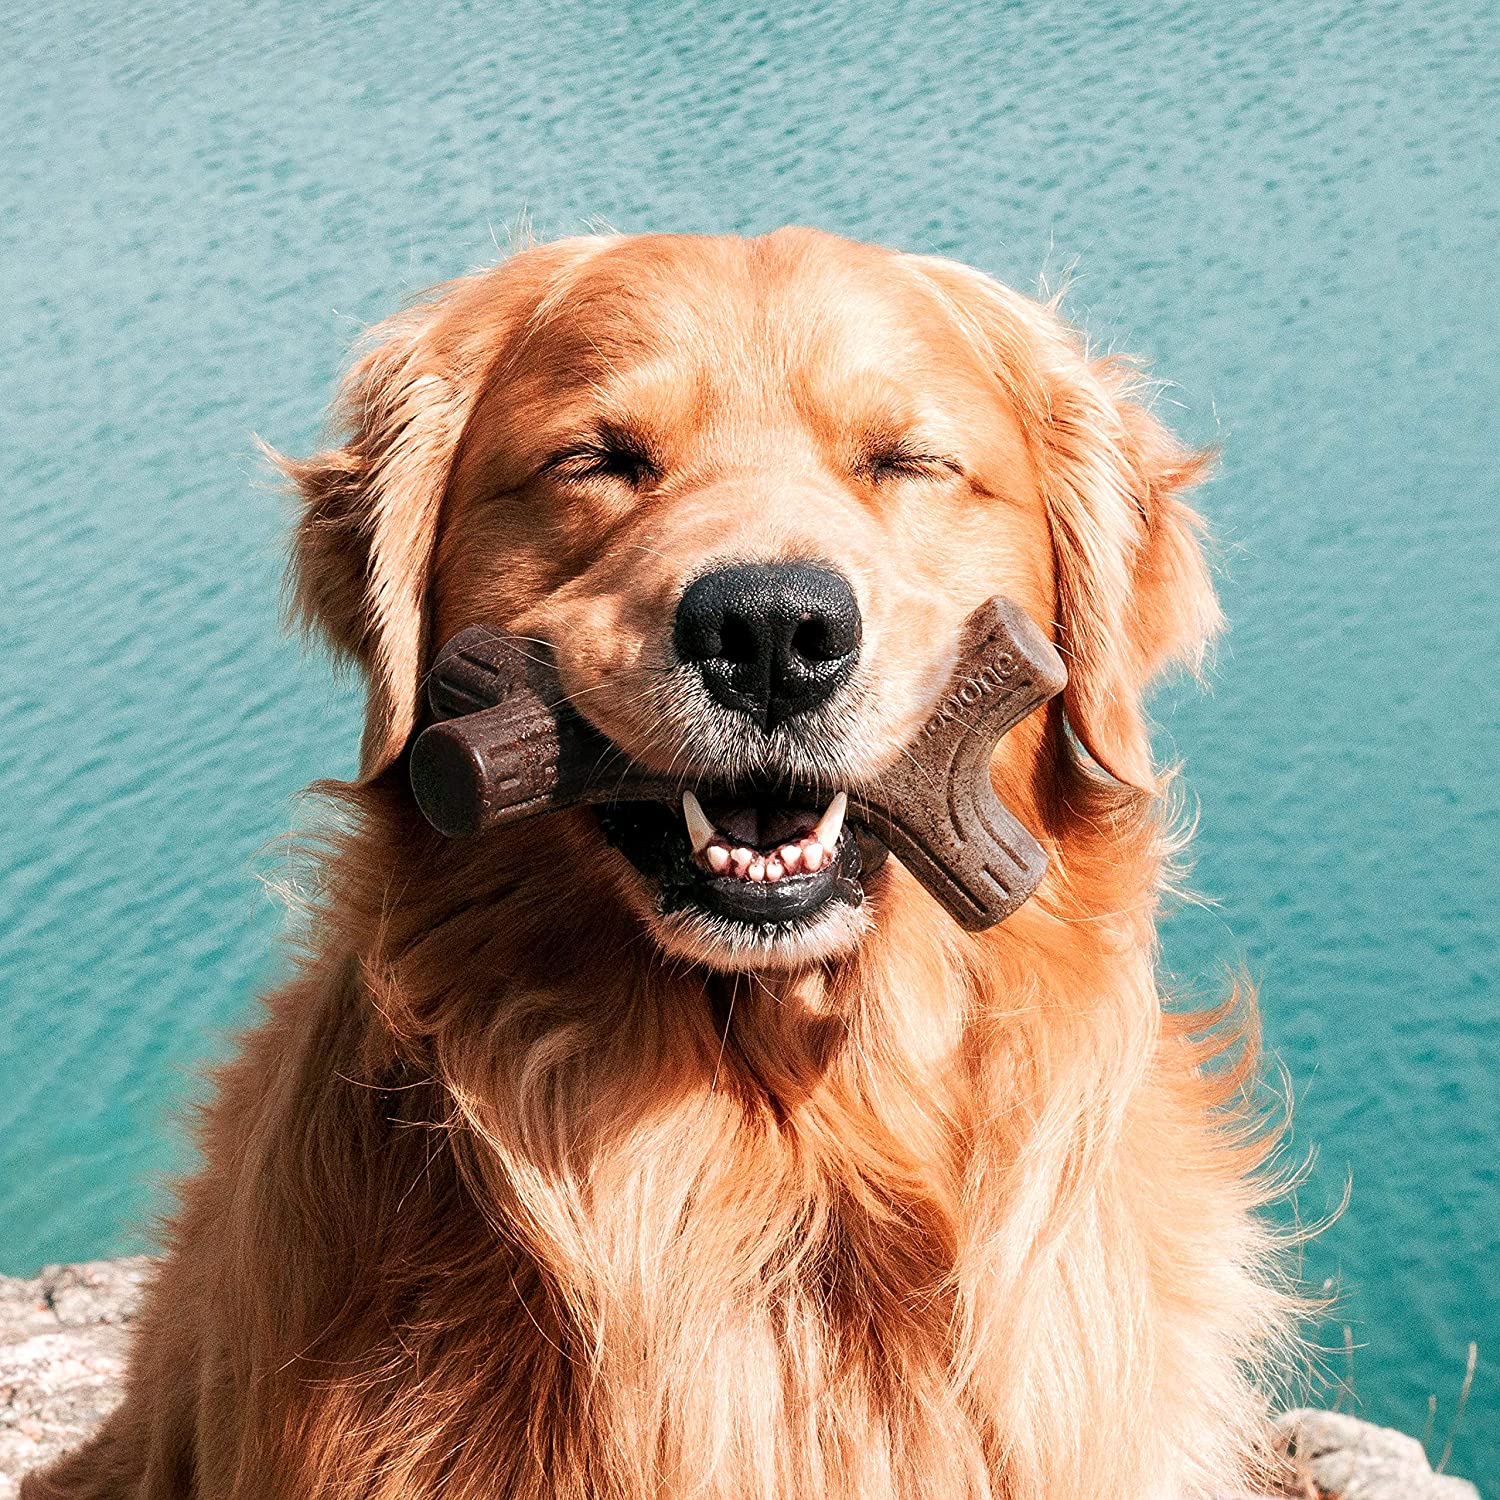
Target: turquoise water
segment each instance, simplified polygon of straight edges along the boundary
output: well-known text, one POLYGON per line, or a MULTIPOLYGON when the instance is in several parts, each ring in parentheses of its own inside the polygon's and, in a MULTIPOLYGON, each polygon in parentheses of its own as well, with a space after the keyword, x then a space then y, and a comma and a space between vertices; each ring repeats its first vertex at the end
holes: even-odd
POLYGON ((523 212, 547 235, 584 225, 757 232, 791 220, 973 261, 1024 287, 1072 278, 1071 308, 1107 344, 1145 354, 1177 384, 1164 408, 1188 437, 1223 444, 1221 476, 1202 498, 1223 541, 1223 594, 1233 625, 1207 695, 1169 691, 1160 716, 1202 810, 1195 887, 1216 903, 1172 918, 1166 958, 1182 989, 1213 990, 1224 964, 1244 961, 1261 982, 1269 1044, 1286 1065, 1297 1100, 1295 1151, 1319 1153, 1301 1210, 1316 1219, 1351 1185, 1348 1211, 1307 1253, 1309 1279, 1340 1278, 1342 1306, 1322 1337, 1338 1350, 1350 1325, 1360 1409, 1419 1432, 1434 1393, 1440 1451, 1472 1339, 1481 1361, 1454 1468, 1499 1476, 1500 1025, 1497 1021, 1497 602, 1496 118, 1500 12, 1480 4, 1140 4, 815 7, 450 5, 204 7, 144 1, 13 7, 0 69, 3 407, 0 630, 0 1270, 138 1245, 164 1173, 184 1160, 174 1110, 278 966, 277 840, 299 819, 298 787, 353 766, 356 698, 277 630, 276 597, 285 514, 254 459, 251 432, 303 453, 353 332, 427 283, 493 259, 523 212))

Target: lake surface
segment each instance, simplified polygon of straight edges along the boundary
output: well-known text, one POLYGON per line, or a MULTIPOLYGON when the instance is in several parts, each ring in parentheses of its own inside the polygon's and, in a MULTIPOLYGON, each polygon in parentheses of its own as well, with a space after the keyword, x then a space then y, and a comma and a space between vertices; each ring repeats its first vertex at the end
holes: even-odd
POLYGON ((0 1271, 139 1246, 166 1175, 186 1161, 177 1111, 279 969, 278 844, 305 813, 297 789, 353 767, 358 697, 278 631, 277 588, 287 515, 255 457, 251 435, 306 453, 351 336, 429 282, 495 259, 523 213, 547 236, 584 227, 759 232, 790 220, 969 260, 1026 289, 1071 280, 1069 307, 1104 345, 1144 354, 1175 384, 1161 408, 1188 438, 1222 445, 1220 477, 1200 498, 1222 541, 1222 594, 1233 625, 1205 695, 1174 688, 1159 701, 1164 747, 1182 757, 1201 816, 1194 885, 1213 905, 1183 908, 1166 928, 1166 961, 1177 991, 1211 995, 1240 962, 1260 981, 1268 1042, 1296 1096, 1293 1154, 1318 1153, 1299 1210, 1312 1223, 1349 1192, 1348 1211, 1307 1250, 1307 1279, 1338 1278, 1341 1306, 1323 1332, 1331 1374, 1346 1377, 1345 1324, 1359 1410, 1420 1432, 1433 1396, 1440 1453, 1473 1340, 1481 1360, 1453 1467, 1494 1484, 1500 1475, 1500 1025, 1496 1011, 1500 713, 1496 127, 1500 10, 1481 4, 858 5, 394 6, 94 4, 13 7, 0 72, 4 402, 0 470, 0 1271))

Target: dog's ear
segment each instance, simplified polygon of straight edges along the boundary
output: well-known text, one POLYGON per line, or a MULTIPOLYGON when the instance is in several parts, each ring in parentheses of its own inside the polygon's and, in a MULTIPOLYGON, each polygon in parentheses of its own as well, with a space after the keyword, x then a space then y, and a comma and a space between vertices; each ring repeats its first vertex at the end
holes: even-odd
POLYGON ((1221 618, 1203 553, 1201 521, 1178 497, 1207 467, 1208 456, 1182 447, 1143 403, 1140 383, 1126 361, 1089 358, 1080 340, 1053 311, 957 263, 923 259, 922 270, 941 292, 971 343, 998 376, 1019 412, 1041 484, 1053 540, 1058 607, 1057 633, 1070 676, 1063 698, 1071 730, 1093 760, 1117 780, 1148 792, 1158 788, 1142 698, 1151 679, 1174 662, 1197 665, 1221 618))
POLYGON ((1070 675, 1064 698, 1071 728, 1091 757, 1117 780, 1149 792, 1157 786, 1143 701, 1148 683, 1167 667, 1185 663, 1196 668, 1221 618, 1203 552, 1202 522, 1178 497, 1203 474, 1209 456, 1183 448, 1138 398, 1131 368, 1115 360, 1086 361, 1080 353, 1076 368, 1059 372, 1049 394, 1050 420, 1040 466, 1054 541, 1061 642, 1070 675))
POLYGON ((289 612, 305 627, 320 630, 337 654, 360 665, 368 680, 368 701, 360 764, 361 780, 375 776, 399 755, 414 726, 424 651, 425 603, 443 494, 477 383, 470 363, 443 327, 449 293, 384 322, 371 331, 366 351, 344 380, 335 409, 344 441, 303 461, 271 455, 298 490, 304 507, 294 536, 288 582, 289 612))

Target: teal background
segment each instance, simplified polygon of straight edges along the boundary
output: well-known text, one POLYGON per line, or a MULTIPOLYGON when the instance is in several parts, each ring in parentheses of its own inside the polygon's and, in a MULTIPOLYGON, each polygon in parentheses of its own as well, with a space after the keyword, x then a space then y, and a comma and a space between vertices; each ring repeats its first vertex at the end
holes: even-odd
POLYGON ((1497 574, 1496 135, 1500 10, 1480 4, 920 4, 847 7, 455 5, 95 4, 13 6, 0 63, 0 350, 5 378, 0 431, 0 1270, 140 1245, 165 1173, 185 1161, 179 1112, 197 1071, 279 968, 278 842, 305 814, 298 788, 353 766, 358 701, 278 631, 277 591, 286 513, 255 458, 250 432, 306 453, 352 335, 429 282, 495 259, 523 212, 548 236, 584 227, 759 232, 791 220, 969 260, 1026 289, 1071 278, 1070 307, 1104 345, 1142 353, 1176 383, 1161 408, 1189 438, 1223 444, 1220 476, 1202 498, 1223 543, 1223 597, 1234 626, 1204 695, 1174 689, 1159 701, 1164 736, 1202 809, 1194 887, 1217 904, 1183 909, 1167 926, 1166 959, 1180 989, 1207 995, 1242 960, 1261 983, 1268 1043, 1287 1068, 1298 1108, 1292 1154, 1318 1152, 1300 1211, 1316 1220, 1350 1187, 1349 1209, 1306 1253, 1309 1280, 1340 1279, 1341 1308, 1321 1334, 1339 1376, 1347 1322, 1359 1409, 1420 1432, 1435 1393, 1439 1452, 1473 1339, 1481 1362, 1453 1468, 1493 1482, 1500 1473, 1497 933, 1497 574))

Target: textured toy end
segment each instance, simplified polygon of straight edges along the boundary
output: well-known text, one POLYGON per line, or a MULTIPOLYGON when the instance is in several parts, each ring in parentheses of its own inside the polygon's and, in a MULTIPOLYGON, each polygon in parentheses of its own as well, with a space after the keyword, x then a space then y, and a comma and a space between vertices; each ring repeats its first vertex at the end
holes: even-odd
MULTIPOLYGON (((850 816, 874 834, 963 927, 980 931, 1002 921, 1033 893, 1046 870, 1046 853, 994 793, 989 770, 993 750, 1004 733, 1062 690, 1067 677, 1060 656, 1022 609, 1007 599, 993 598, 973 612, 965 624, 954 671, 919 733, 893 765, 871 784, 848 788, 850 816)), ((465 837, 581 803, 638 800, 677 801, 685 784, 638 768, 569 706, 546 648, 482 627, 470 627, 445 645, 430 675, 429 700, 437 721, 417 738, 410 757, 411 782, 418 804, 433 826, 450 837, 465 837)))

